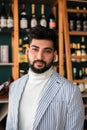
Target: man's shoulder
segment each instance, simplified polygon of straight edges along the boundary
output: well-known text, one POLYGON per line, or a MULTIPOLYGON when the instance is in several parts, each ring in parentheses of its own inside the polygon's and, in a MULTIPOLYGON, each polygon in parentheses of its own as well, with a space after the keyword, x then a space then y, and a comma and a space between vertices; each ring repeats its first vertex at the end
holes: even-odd
POLYGON ((72 82, 67 79, 66 77, 62 76, 56 72, 54 71, 53 70, 53 74, 56 81, 60 82, 61 86, 62 89, 69 90, 73 90, 78 89, 77 86, 78 85, 76 85, 72 82))
POLYGON ((22 84, 26 82, 28 78, 28 74, 26 74, 24 75, 13 82, 11 83, 10 87, 13 92, 13 88, 14 89, 16 90, 19 86, 24 85, 22 84))

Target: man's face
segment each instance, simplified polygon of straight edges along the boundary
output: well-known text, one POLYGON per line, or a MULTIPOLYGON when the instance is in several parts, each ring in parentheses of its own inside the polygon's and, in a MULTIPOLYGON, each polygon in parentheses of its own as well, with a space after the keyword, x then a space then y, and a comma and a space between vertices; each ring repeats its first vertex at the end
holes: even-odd
POLYGON ((34 71, 36 73, 42 73, 49 69, 52 65, 56 55, 56 51, 55 53, 53 46, 53 42, 50 40, 43 40, 33 39, 31 43, 30 42, 30 47, 28 48, 27 53, 26 52, 29 62, 30 66, 33 72, 34 71))

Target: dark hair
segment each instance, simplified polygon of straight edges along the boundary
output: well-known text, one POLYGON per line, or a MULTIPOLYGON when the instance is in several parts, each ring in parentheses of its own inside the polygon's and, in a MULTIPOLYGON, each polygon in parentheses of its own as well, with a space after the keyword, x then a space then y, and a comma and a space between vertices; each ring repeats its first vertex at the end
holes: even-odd
POLYGON ((44 26, 37 25, 37 26, 30 29, 28 33, 29 43, 31 43, 32 39, 35 39, 33 38, 38 39, 51 40, 53 41, 53 46, 56 51, 57 47, 57 34, 55 30, 47 28, 48 27, 42 27, 44 26))

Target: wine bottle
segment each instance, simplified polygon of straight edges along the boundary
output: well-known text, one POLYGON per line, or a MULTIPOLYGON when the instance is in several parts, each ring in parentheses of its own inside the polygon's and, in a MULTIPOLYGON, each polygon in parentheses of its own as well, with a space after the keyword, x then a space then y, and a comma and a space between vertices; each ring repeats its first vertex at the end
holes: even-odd
POLYGON ((38 24, 35 12, 35 4, 33 4, 31 5, 32 11, 32 12, 30 20, 30 28, 34 27, 38 24))
MULTIPOLYGON (((74 56, 76 55, 76 43, 72 42, 74 43, 71 43, 71 55, 74 56)), ((77 60, 74 58, 72 58, 72 62, 75 62, 77 60)))
POLYGON ((13 27, 13 15, 11 3, 9 3, 9 8, 7 16, 7 27, 8 29, 12 29, 13 27))
POLYGON ((40 24, 42 26, 47 27, 47 22, 44 11, 44 4, 42 4, 41 7, 41 11, 40 24))
POLYGON ((26 35, 23 39, 23 61, 24 63, 28 63, 28 59, 26 55, 26 48, 29 47, 28 38, 26 35))
POLYGON ((73 70, 73 79, 77 79, 77 68, 75 67, 74 66, 72 72, 73 70))
POLYGON ((50 29, 56 29, 56 21, 55 17, 53 13, 53 10, 51 8, 51 14, 50 12, 48 23, 50 25, 48 25, 50 29))
MULTIPOLYGON (((79 56, 81 56, 81 48, 80 43, 77 43, 76 51, 76 55, 79 56)), ((75 60, 78 62, 80 62, 82 60, 79 58, 75 60)))
MULTIPOLYGON (((86 55, 86 47, 85 42, 85 38, 86 37, 82 36, 81 47, 81 54, 82 56, 86 55)), ((82 63, 83 62, 87 60, 85 58, 81 58, 82 63)))
POLYGON ((69 14, 69 21, 68 19, 69 23, 69 29, 70 31, 74 31, 75 29, 75 16, 72 14, 73 15, 69 14))
POLYGON ((28 27, 28 22, 27 13, 25 7, 26 7, 24 3, 23 3, 21 8, 22 8, 20 15, 20 29, 27 29, 28 27))
POLYGON ((82 21, 81 16, 79 12, 79 7, 77 5, 76 10, 77 8, 76 19, 76 31, 81 31, 82 29, 82 21))
POLYGON ((1 9, 1 15, 0 19, 1 23, 1 29, 3 29, 7 28, 7 16, 5 6, 4 2, 2 2, 1 9))
MULTIPOLYGON (((87 14, 85 13, 83 13, 83 19, 82 23, 83 31, 87 31, 87 14)), ((86 11, 86 7, 83 7, 83 11, 86 11)))
POLYGON ((22 63, 23 61, 23 44, 22 46, 23 41, 21 37, 19 40, 19 50, 18 48, 19 52, 18 55, 19 63, 22 63))

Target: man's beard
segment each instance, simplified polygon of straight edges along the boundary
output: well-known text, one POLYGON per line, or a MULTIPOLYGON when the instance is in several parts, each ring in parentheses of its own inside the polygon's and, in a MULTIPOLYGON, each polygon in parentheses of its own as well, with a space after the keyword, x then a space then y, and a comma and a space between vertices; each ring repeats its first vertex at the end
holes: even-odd
POLYGON ((38 74, 43 73, 48 70, 49 70, 52 65, 53 65, 53 61, 52 61, 47 65, 45 61, 41 60, 36 60, 32 63, 34 64, 30 64, 30 63, 29 61, 29 65, 33 72, 38 73, 38 74), (34 65, 36 62, 42 62, 45 66, 41 69, 34 67, 34 65))

